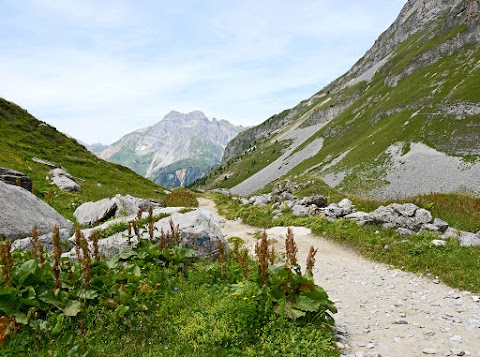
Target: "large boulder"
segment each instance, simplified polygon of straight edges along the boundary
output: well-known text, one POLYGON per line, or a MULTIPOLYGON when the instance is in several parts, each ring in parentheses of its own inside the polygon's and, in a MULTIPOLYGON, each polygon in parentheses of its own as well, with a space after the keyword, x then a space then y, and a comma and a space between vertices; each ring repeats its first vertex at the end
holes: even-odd
POLYGON ((52 181, 56 186, 62 190, 71 192, 73 191, 82 192, 81 186, 77 183, 75 178, 63 169, 60 168, 56 168, 50 171, 50 175, 52 176, 52 181))
POLYGON ((138 210, 142 210, 142 212, 147 212, 150 206, 154 209, 160 208, 166 206, 165 202, 158 202, 151 200, 139 198, 129 195, 128 194, 124 196, 118 194, 111 199, 117 206, 115 213, 115 217, 134 215, 137 215, 138 210))
POLYGON ((112 199, 106 198, 99 201, 93 202, 88 202, 84 203, 77 208, 74 213, 74 216, 79 224, 82 226, 86 226, 91 225, 97 222, 102 222, 114 216, 117 209, 117 205, 112 199))
POLYGON ((292 214, 296 217, 301 217, 310 215, 309 214, 309 209, 305 206, 297 204, 298 205, 294 205, 291 210, 292 210, 292 214))
POLYGON ((180 213, 174 214, 170 217, 163 218, 155 223, 155 227, 159 233, 163 230, 165 232, 170 232, 170 220, 172 220, 175 226, 179 225, 180 235, 180 243, 187 247, 195 250, 195 256, 198 258, 206 258, 213 257, 217 254, 218 248, 218 242, 224 245, 225 249, 228 250, 228 245, 223 236, 219 223, 211 213, 202 209, 196 209, 196 210, 183 214, 180 213))
POLYGON ((0 181, 0 236, 6 237, 14 240, 31 236, 32 229, 36 226, 40 236, 51 232, 56 224, 61 229, 65 229, 71 233, 73 230, 73 224, 62 216, 46 203, 38 198, 30 192, 20 187, 6 184, 0 181))
MULTIPOLYGON (((60 236, 60 240, 62 248, 65 251, 70 250, 74 245, 69 239, 72 233, 72 229, 59 229, 60 236)), ((39 236, 38 239, 42 244, 45 250, 50 253, 53 253, 54 249, 53 244, 53 230, 52 232, 39 236)), ((12 249, 28 250, 32 250, 31 237, 26 238, 18 239, 14 241, 12 245, 12 249)))
POLYGON ((460 246, 464 247, 479 246, 480 246, 480 237, 476 234, 469 232, 462 232, 460 235, 459 239, 460 243, 460 246))
POLYGON ((21 187, 25 188, 26 190, 31 191, 33 186, 31 179, 25 174, 24 173, 7 168, 0 167, 0 181, 2 181, 8 184, 14 185, 18 185, 18 183, 19 183, 21 187))
POLYGON ((375 223, 383 225, 386 228, 398 228, 400 227, 409 229, 415 231, 419 231, 423 225, 431 223, 433 218, 430 212, 411 203, 399 204, 394 203, 385 207, 383 206, 380 207, 372 213, 372 217, 375 223))
POLYGON ((312 196, 304 197, 301 201, 302 204, 305 205, 315 205, 318 207, 326 207, 327 205, 327 201, 328 201, 327 197, 323 196, 324 195, 313 194, 312 196))

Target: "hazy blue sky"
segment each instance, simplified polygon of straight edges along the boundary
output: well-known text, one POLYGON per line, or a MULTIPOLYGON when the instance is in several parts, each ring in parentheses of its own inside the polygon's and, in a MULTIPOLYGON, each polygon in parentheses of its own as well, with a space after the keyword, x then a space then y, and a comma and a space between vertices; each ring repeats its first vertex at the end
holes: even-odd
POLYGON ((312 95, 351 67, 371 46, 377 37, 394 21, 406 0, 297 0, 170 0, 0 0, 0 96, 19 104, 36 117, 85 142, 111 143, 130 131, 156 123, 171 110, 186 111, 201 110, 211 117, 226 119, 236 124, 254 125, 312 95))

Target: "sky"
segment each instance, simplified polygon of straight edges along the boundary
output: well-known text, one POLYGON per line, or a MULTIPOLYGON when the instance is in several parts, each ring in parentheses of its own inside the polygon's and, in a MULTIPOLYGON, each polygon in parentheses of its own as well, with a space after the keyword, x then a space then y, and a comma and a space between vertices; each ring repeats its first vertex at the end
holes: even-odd
POLYGON ((378 36, 390 26, 407 0, 228 0, 0 0, 0 96, 21 106, 37 118, 86 143, 110 144, 129 132, 155 124, 173 109, 184 113, 196 110, 202 111, 210 118, 225 119, 237 125, 250 126, 259 124, 271 116, 295 105, 307 98, 347 71, 371 47, 378 36))

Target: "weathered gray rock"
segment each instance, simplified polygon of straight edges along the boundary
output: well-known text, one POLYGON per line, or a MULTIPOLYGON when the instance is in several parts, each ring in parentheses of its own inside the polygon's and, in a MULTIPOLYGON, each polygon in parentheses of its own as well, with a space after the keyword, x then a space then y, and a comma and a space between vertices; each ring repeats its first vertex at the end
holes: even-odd
POLYGON ((449 228, 449 224, 441 219, 439 218, 435 218, 433 222, 434 225, 437 226, 441 233, 443 233, 449 228))
POLYGON ((302 204, 305 205, 315 205, 318 207, 326 207, 327 205, 327 201, 328 201, 327 197, 323 196, 324 195, 312 194, 314 195, 308 197, 304 197, 301 201, 302 204))
POLYGON ((451 238, 453 239, 457 239, 459 238, 461 233, 460 230, 450 227, 441 235, 442 240, 443 239, 447 239, 451 238))
MULTIPOLYGON (((72 229, 60 229, 60 239, 63 251, 67 251, 73 248, 73 243, 69 239, 72 233, 72 229)), ((42 235, 37 238, 42 244, 46 251, 53 254, 53 247, 52 240, 53 232, 42 235)), ((12 243, 12 249, 30 250, 34 247, 30 244, 31 236, 26 238, 18 239, 12 243)))
POLYGON ((460 245, 463 247, 480 246, 480 237, 473 233, 467 232, 462 232, 459 237, 460 245))
POLYGON ((414 216, 418 208, 417 206, 411 203, 399 204, 395 203, 391 205, 390 205, 394 210, 398 212, 401 216, 410 217, 414 216))
POLYGON ((114 216, 117 209, 117 205, 112 199, 106 198, 99 201, 93 202, 87 202, 81 205, 75 210, 74 215, 78 223, 82 226, 92 225, 98 221, 102 222, 114 216))
POLYGON ((389 206, 385 207, 386 206, 381 206, 375 210, 372 214, 372 218, 375 222, 376 223, 380 224, 387 223, 392 223, 392 224, 396 221, 399 216, 398 212, 396 212, 393 208, 389 206))
POLYGON ((382 206, 380 207, 372 213, 372 217, 376 224, 380 224, 386 228, 390 228, 401 227, 416 231, 420 230, 423 225, 428 224, 432 222, 432 216, 430 212, 415 205, 410 203, 402 204, 398 204, 394 203, 386 207, 382 206))
MULTIPOLYGON (((345 216, 347 214, 344 209, 338 206, 338 205, 339 204, 333 203, 331 204, 322 210, 325 215, 325 216, 335 219, 345 216)), ((350 212, 349 212, 347 213, 352 213, 350 212)))
POLYGON ((33 157, 32 156, 32 161, 45 165, 51 168, 55 168, 58 167, 54 164, 45 160, 39 158, 33 157))
POLYGON ((59 188, 64 191, 67 191, 71 192, 73 191, 82 192, 80 185, 78 185, 75 181, 71 179, 66 176, 56 176, 52 177, 52 182, 59 188))
MULTIPOLYGON (((122 233, 118 233, 106 238, 98 240, 98 244, 99 254, 108 258, 115 256, 126 250, 130 249, 138 243, 138 239, 134 236, 129 239, 126 236, 128 232, 124 232, 122 233)), ((92 250, 93 246, 89 248, 92 250)))
POLYGON ((60 229, 66 229, 73 232, 73 224, 58 213, 50 206, 25 189, 15 186, 6 184, 0 181, 0 236, 6 237, 14 240, 31 236, 32 230, 36 225, 39 235, 43 235, 52 232, 54 226, 58 225, 60 229))
POLYGON ((292 207, 292 214, 297 217, 306 216, 310 215, 309 214, 309 209, 306 207, 302 205, 296 205, 292 207))
POLYGON ((272 194, 261 194, 263 195, 254 196, 250 197, 249 202, 250 204, 258 206, 264 206, 272 202, 273 198, 272 194))
POLYGON ((115 217, 132 215, 136 215, 139 210, 142 210, 142 212, 147 212, 150 206, 154 209, 157 209, 166 206, 165 202, 157 202, 152 200, 144 199, 132 196, 127 194, 125 196, 118 194, 111 199, 117 206, 115 213, 115 217))
POLYGON ((432 224, 429 223, 422 226, 419 232, 427 232, 440 233, 440 230, 438 226, 433 224, 432 224))
POLYGON ((246 205, 249 204, 249 200, 244 198, 241 198, 240 201, 242 205, 246 205))
POLYGON ((26 190, 31 191, 33 186, 31 179, 25 174, 24 173, 7 168, 0 167, 0 181, 2 181, 8 184, 15 185, 17 185, 17 181, 19 182, 21 187, 25 188, 26 190))
POLYGON ((75 178, 63 169, 59 168, 56 168, 50 171, 50 175, 52 176, 52 182, 59 188, 64 191, 68 191, 70 192, 75 191, 82 192, 81 186, 77 183, 75 178))
POLYGON ((352 206, 353 206, 353 202, 347 198, 345 198, 341 200, 338 204, 339 207, 344 208, 348 208, 352 206))
POLYGON ((355 212, 344 216, 345 217, 342 218, 356 221, 359 225, 363 225, 368 223, 372 223, 373 221, 370 214, 369 213, 361 212, 355 212))
POLYGON ((432 244, 436 246, 446 246, 447 242, 443 240, 432 240, 432 244))
POLYGON ((223 236, 219 223, 211 213, 202 209, 196 209, 196 210, 183 214, 178 213, 166 218, 164 218, 155 223, 155 227, 159 233, 162 229, 165 233, 170 231, 170 218, 176 227, 178 224, 180 232, 180 243, 196 251, 195 256, 198 258, 204 258, 213 257, 217 254, 218 248, 218 242, 224 245, 225 249, 229 249, 226 241, 223 236))
POLYGON ((409 229, 400 227, 396 231, 399 235, 401 237, 407 237, 411 236, 415 234, 415 231, 413 231, 409 229))

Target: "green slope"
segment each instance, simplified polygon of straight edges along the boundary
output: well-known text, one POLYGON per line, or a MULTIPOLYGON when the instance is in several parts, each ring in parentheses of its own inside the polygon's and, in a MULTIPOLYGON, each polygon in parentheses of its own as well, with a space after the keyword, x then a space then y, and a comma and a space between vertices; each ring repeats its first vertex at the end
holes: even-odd
POLYGON ((0 142, 0 166, 24 172, 31 178, 34 184, 36 195, 45 200, 49 200, 52 206, 69 219, 73 218, 72 214, 76 207, 86 201, 98 200, 107 197, 111 197, 118 193, 147 198, 158 198, 162 188, 149 180, 138 175, 126 167, 110 163, 100 159, 86 150, 84 146, 78 144, 75 139, 70 138, 59 132, 54 128, 36 119, 25 110, 7 100, 0 98, 0 131, 2 135, 0 142), (80 194, 61 191, 45 179, 50 169, 46 166, 32 161, 33 156, 53 163, 64 168, 72 175, 86 181, 78 181, 83 190, 80 194))
MULTIPOLYGON (((236 154, 242 152, 256 140, 256 156, 260 152, 270 152, 274 140, 302 121, 301 127, 306 127, 327 120, 328 124, 314 134, 295 151, 301 150, 316 138, 324 137, 324 146, 317 154, 301 163, 288 174, 290 178, 307 173, 319 179, 329 174, 340 174, 345 177, 337 189, 347 193, 371 193, 385 184, 386 174, 391 164, 387 149, 395 144, 403 145, 402 153, 406 154, 410 149, 410 144, 419 142, 445 154, 461 157, 466 163, 480 160, 480 115, 464 109, 469 107, 480 108, 480 48, 476 34, 479 30, 478 19, 467 17, 466 12, 459 15, 445 13, 428 23, 395 46, 384 64, 370 80, 359 81, 353 85, 347 84, 360 74, 352 70, 291 110, 283 113, 282 118, 290 118, 287 122, 262 133, 263 139, 248 135, 268 125, 268 121, 236 138, 225 151, 236 154), (310 116, 306 121, 303 117, 305 112, 310 116)), ((245 175, 246 160, 255 160, 255 153, 231 158, 215 171, 211 172, 208 179, 204 184, 205 188, 232 187, 268 164, 250 168, 249 176, 245 175)), ((375 46, 366 56, 375 57, 375 46)), ((380 37, 380 49, 384 40, 380 37)))

